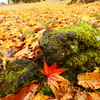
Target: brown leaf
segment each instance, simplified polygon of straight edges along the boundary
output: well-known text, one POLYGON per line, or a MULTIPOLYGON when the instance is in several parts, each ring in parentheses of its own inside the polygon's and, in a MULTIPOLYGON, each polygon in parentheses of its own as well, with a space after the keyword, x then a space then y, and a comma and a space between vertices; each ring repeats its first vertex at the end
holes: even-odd
POLYGON ((73 94, 69 92, 65 92, 67 93, 59 100, 72 100, 73 98, 73 94))
POLYGON ((84 92, 79 92, 75 95, 74 100, 93 100, 91 98, 88 94, 88 92, 87 94, 84 90, 84 92))
POLYGON ((100 73, 96 72, 92 72, 94 73, 91 72, 89 73, 85 73, 79 74, 77 77, 79 86, 80 85, 81 85, 86 88, 97 89, 99 89, 100 87, 100 73))
POLYGON ((34 47, 34 51, 33 54, 36 54, 40 49, 39 45, 37 45, 34 47))
POLYGON ((34 31, 39 31, 44 29, 44 27, 37 27, 39 28, 35 28, 34 31))
POLYGON ((38 81, 34 80, 35 81, 32 81, 29 83, 25 85, 15 92, 15 94, 11 94, 3 98, 0 99, 2 100, 28 100, 28 99, 32 100, 32 99, 36 93, 39 89, 40 87, 40 83, 39 85, 38 81))
POLYGON ((58 100, 60 100, 62 98, 62 96, 64 98, 67 97, 67 95, 64 97, 63 96, 65 95, 66 94, 68 85, 70 84, 68 80, 65 80, 60 83, 56 83, 58 84, 58 87, 53 84, 50 84, 50 87, 53 93, 58 100))

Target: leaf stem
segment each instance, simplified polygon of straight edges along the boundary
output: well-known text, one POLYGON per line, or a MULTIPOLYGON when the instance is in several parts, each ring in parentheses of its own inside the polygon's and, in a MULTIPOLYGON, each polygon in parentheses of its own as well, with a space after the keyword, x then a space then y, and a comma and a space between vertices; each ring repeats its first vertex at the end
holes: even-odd
POLYGON ((40 89, 42 87, 47 78, 48 77, 45 77, 42 82, 40 86, 40 89))

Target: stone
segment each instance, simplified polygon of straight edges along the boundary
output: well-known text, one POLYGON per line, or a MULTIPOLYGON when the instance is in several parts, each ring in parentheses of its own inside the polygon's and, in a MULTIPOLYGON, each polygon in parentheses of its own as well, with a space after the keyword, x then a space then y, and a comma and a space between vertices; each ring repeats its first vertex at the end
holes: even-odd
POLYGON ((41 77, 43 76, 39 71, 37 68, 37 64, 33 61, 29 59, 18 59, 12 62, 7 65, 7 69, 0 72, 0 97, 3 97, 9 94, 11 94, 15 92, 17 92, 15 91, 19 89, 19 88, 27 83, 28 83, 33 80, 38 80, 36 79, 40 80, 41 78, 42 81, 43 77, 42 80, 41 77))
POLYGON ((97 26, 93 24, 88 22, 77 22, 79 23, 75 23, 75 24, 60 28, 61 29, 52 29, 52 31, 48 31, 47 33, 43 34, 39 41, 40 49, 40 58, 42 58, 49 66, 55 63, 57 63, 58 67, 61 67, 67 69, 65 73, 71 77, 68 79, 74 79, 78 73, 93 71, 94 69, 94 67, 99 67, 100 65, 100 29, 96 27, 97 26))

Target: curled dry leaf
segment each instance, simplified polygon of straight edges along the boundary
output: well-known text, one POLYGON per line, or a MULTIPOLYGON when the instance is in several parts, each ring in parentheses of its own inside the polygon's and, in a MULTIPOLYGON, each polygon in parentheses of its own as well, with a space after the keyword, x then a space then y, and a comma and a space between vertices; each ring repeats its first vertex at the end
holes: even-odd
POLYGON ((96 72, 91 72, 89 73, 85 73, 79 74, 77 77, 79 86, 80 85, 81 85, 86 88, 97 89, 99 89, 100 87, 100 73, 96 72))

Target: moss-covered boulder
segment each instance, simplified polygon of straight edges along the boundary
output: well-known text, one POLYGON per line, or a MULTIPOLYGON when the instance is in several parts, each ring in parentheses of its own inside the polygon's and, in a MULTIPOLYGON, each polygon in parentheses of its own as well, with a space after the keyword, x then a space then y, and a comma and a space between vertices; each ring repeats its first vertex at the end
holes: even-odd
POLYGON ((43 78, 43 74, 42 76, 37 67, 37 64, 35 62, 28 59, 18 59, 14 61, 10 63, 9 63, 6 70, 0 72, 0 96, 2 97, 15 92, 15 91, 25 84, 33 80, 37 80, 41 81, 43 78))
MULTIPOLYGON (((100 66, 100 29, 97 28, 96 25, 86 22, 79 22, 72 25, 58 29, 54 29, 45 31, 42 37, 40 38, 39 43, 41 49, 40 53, 42 58, 50 65, 54 63, 57 63, 58 65, 62 65, 62 67, 67 68, 69 73, 71 74, 74 73, 78 73, 82 72, 91 71, 96 67, 100 66), (72 72, 72 73, 70 72, 71 70, 72 72)), ((66 72, 67 74, 67 71, 66 72)))

